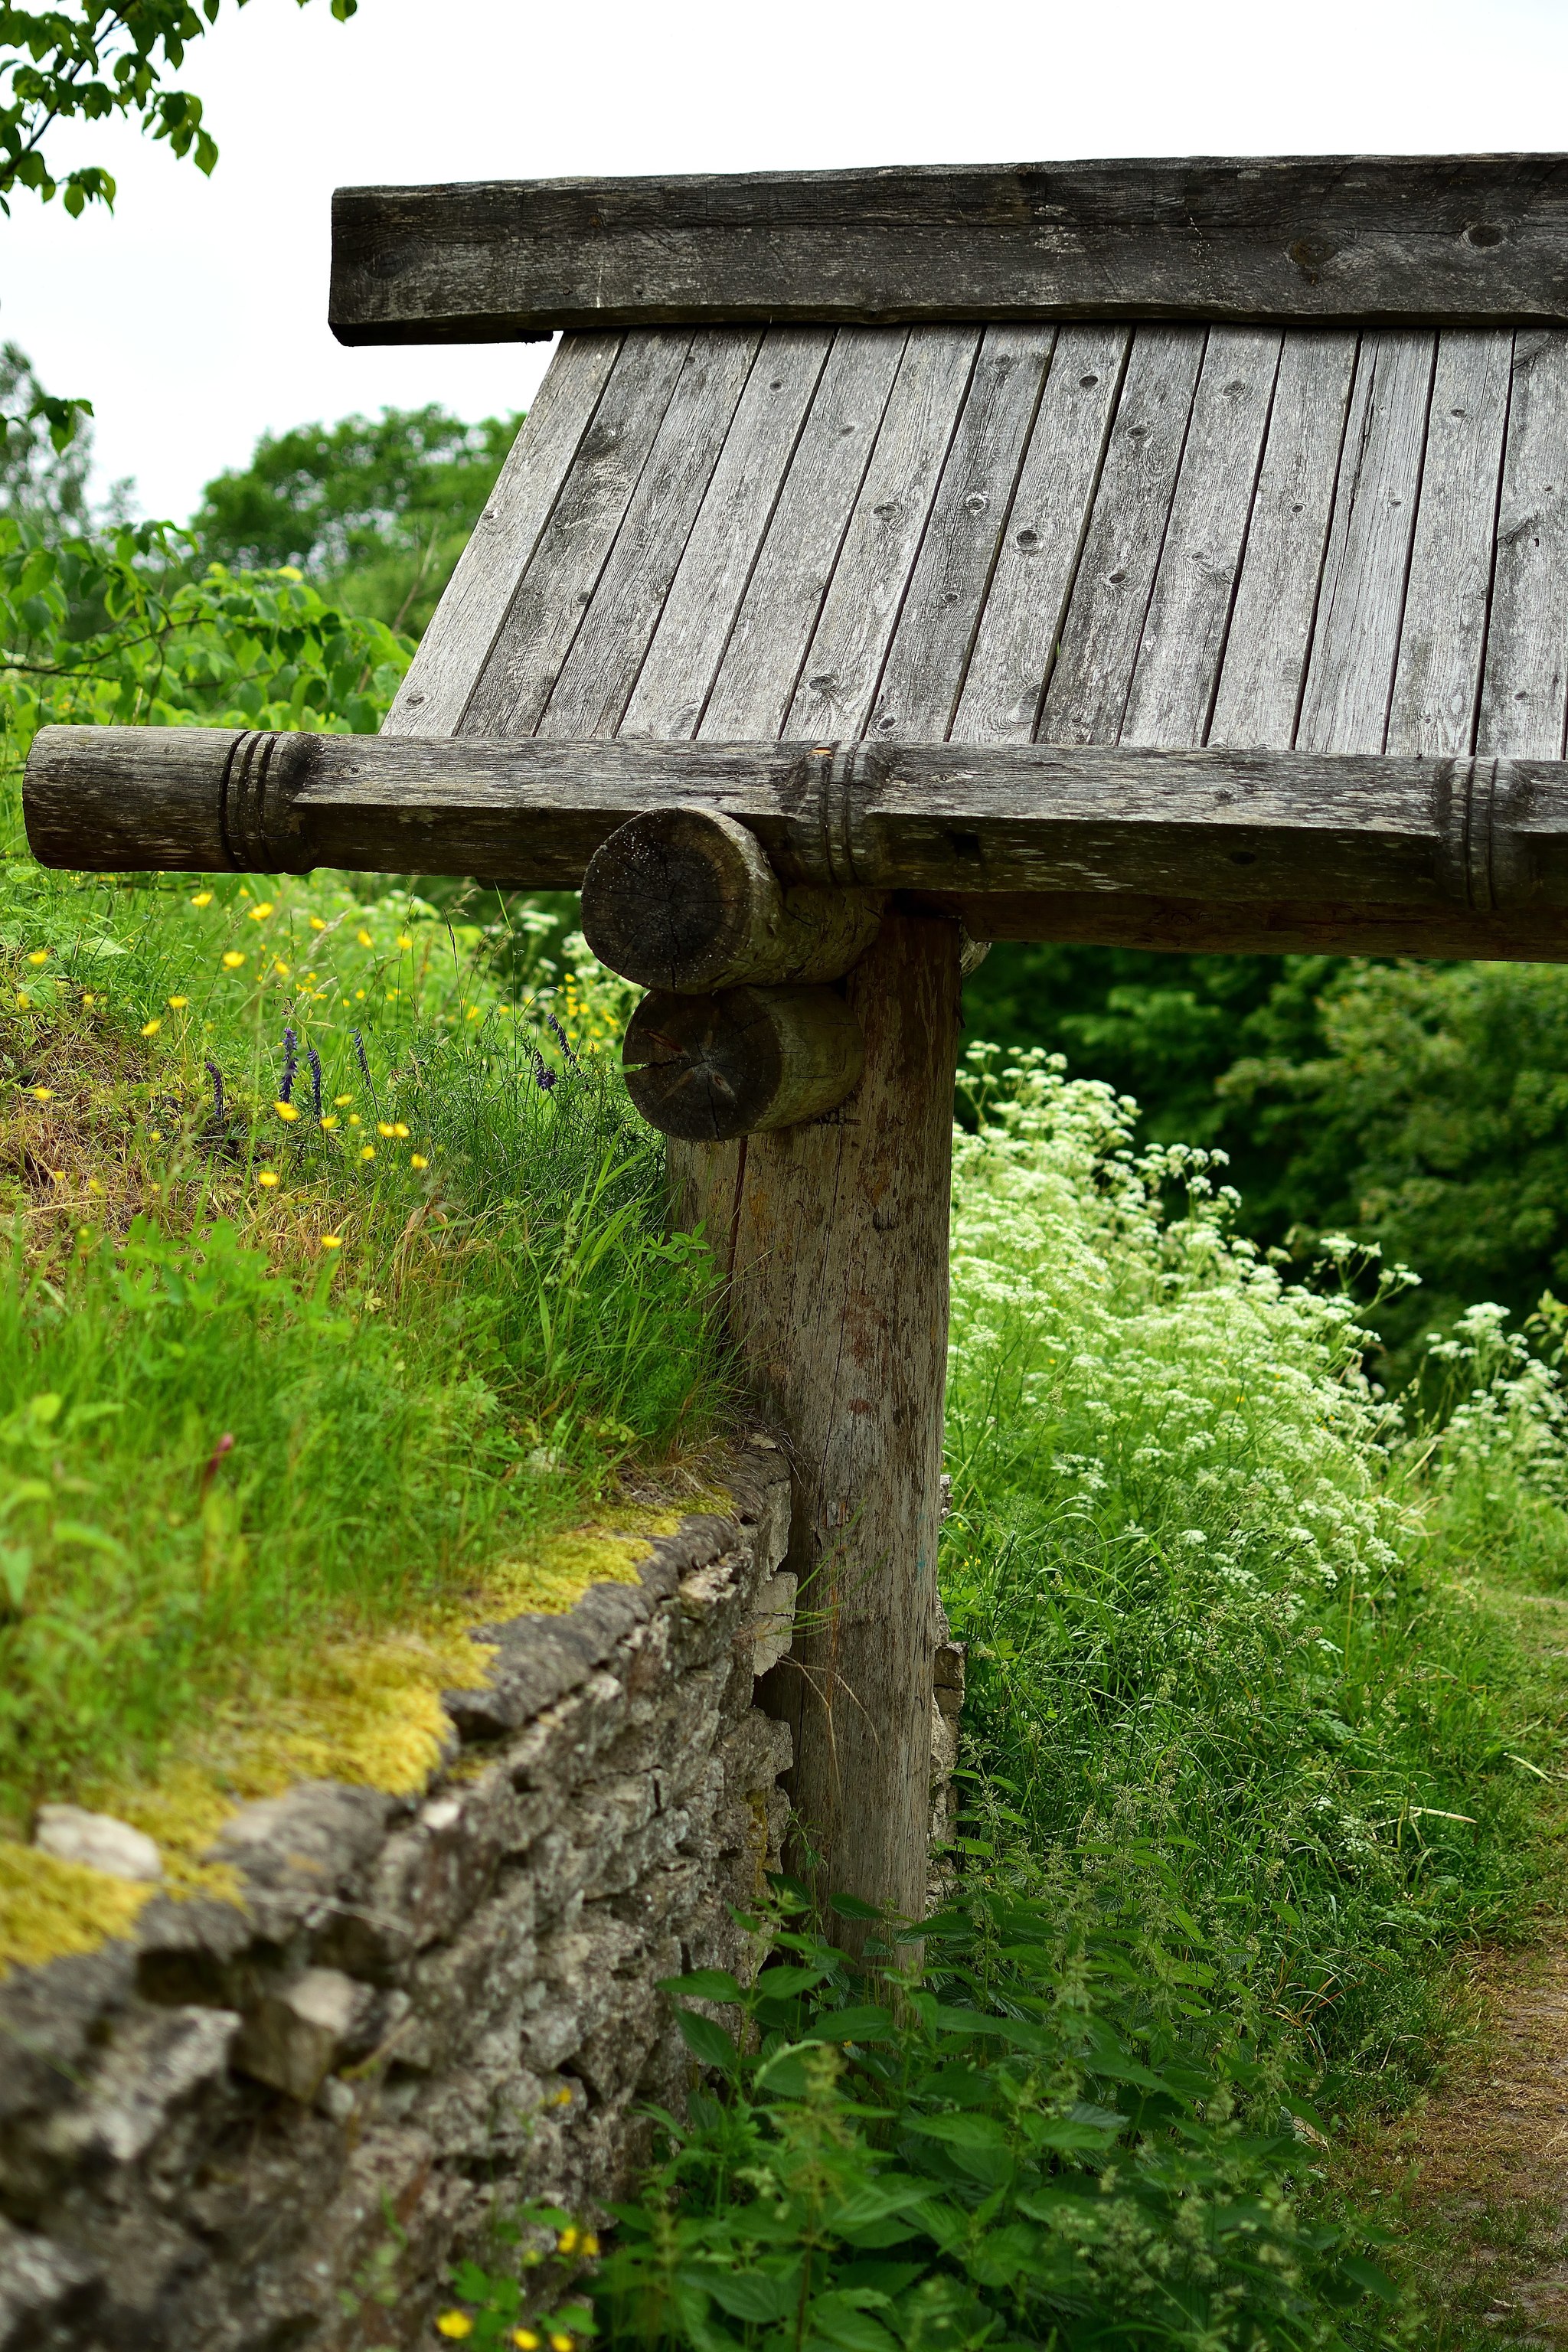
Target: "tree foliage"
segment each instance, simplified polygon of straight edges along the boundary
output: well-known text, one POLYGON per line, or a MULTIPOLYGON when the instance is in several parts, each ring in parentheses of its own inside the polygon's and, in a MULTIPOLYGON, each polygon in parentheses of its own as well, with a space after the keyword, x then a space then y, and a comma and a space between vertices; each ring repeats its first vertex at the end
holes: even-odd
POLYGON ((353 415, 331 426, 313 423, 259 439, 248 467, 227 470, 208 485, 192 529, 205 557, 237 569, 295 565, 349 608, 420 635, 487 499, 521 420, 519 415, 467 425, 435 404, 413 411, 384 409, 377 420, 353 415))
MULTIPOLYGON (((100 122, 120 115, 210 173, 219 156, 197 95, 170 84, 184 67, 186 50, 217 21, 222 0, 69 0, 66 6, 47 9, 0 4, 0 209, 8 212, 10 195, 21 188, 47 202, 59 192, 67 212, 76 217, 90 201, 113 205, 115 180, 102 165, 86 164, 58 173, 47 154, 51 135, 68 121, 100 122)), ((331 0, 331 15, 342 22, 355 13, 358 0, 331 0)))

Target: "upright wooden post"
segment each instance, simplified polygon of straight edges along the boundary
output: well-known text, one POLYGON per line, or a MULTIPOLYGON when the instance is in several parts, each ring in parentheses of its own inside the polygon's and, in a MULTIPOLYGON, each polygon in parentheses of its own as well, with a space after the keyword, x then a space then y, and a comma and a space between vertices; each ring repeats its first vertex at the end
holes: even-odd
POLYGON ((947 1335, 951 1134, 959 1013, 961 932, 952 921, 892 914, 846 985, 865 1035, 865 1076, 843 1106, 816 1122, 723 1145, 671 1145, 679 1213, 706 1228, 730 1269, 732 1332, 759 1402, 789 1438, 796 1479, 792 1564, 800 1575, 803 1631, 777 1675, 797 1742, 794 1792, 803 1852, 820 1895, 847 1894, 912 1918, 922 1915, 927 1880, 932 1673, 938 1626, 936 1570, 947 1335))

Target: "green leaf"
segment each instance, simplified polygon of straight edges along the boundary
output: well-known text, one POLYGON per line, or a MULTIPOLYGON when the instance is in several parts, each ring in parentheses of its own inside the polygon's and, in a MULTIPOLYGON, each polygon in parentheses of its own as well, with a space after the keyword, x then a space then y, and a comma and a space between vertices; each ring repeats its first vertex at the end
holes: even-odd
POLYGON ((688 2011, 680 2011, 677 2016, 677 2026, 687 2046, 701 2063, 732 2072, 737 2063, 738 2052, 732 2036, 715 2021, 688 2011))
POLYGON ((659 1980, 658 1990, 668 1994, 725 2003, 742 2003, 746 1997, 736 1979, 729 1972, 714 1969, 699 1969, 679 1977, 659 1980))
POLYGON ((766 2324, 793 2316, 798 2303, 801 2266, 798 2262, 782 2273, 757 2270, 745 2273, 704 2268, 699 2275, 712 2298, 728 2315, 752 2324, 766 2324))

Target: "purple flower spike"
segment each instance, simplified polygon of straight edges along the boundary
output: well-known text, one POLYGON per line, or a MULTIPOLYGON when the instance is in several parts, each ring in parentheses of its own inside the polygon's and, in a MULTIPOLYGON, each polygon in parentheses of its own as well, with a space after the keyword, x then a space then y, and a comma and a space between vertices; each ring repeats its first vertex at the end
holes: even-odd
POLYGON ((581 1074, 582 1066, 574 1053, 565 1032, 553 1012, 550 1010, 545 1016, 559 1043, 564 1057, 573 1071, 581 1074))
POLYGON ((298 1061, 298 1046, 296 1034, 292 1027, 286 1026, 283 1032, 283 1068, 279 1089, 279 1099, 286 1104, 290 1102, 298 1061))
POLYGON ((322 1072, 320 1055, 314 1046, 306 1048, 311 1075, 313 1116, 319 1123, 322 1116, 323 1106, 322 1072))
POLYGON ((212 1078, 214 1093, 213 1115, 215 1121, 222 1122, 226 1114, 225 1094, 221 1072, 215 1061, 206 1058, 204 1065, 212 1078))
POLYGON ((535 1048, 532 1055, 536 1082, 541 1089, 549 1092, 557 1085, 557 1074, 545 1063, 542 1054, 535 1048))

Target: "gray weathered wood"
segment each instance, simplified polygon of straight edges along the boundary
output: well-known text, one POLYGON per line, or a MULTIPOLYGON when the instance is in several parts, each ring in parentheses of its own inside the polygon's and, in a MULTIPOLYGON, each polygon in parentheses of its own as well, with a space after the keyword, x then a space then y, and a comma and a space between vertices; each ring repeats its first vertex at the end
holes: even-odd
POLYGON ((1500 473, 1511 368, 1512 336, 1499 331, 1450 331, 1439 339, 1413 551, 1385 745, 1392 753, 1465 753, 1472 748, 1485 648, 1500 473))
POLYGON ((1003 325, 987 328, 929 522, 902 604, 867 731, 876 738, 940 740, 952 725, 1053 348, 1056 330, 1048 327, 1003 325))
POLYGON ((883 905, 880 894, 813 884, 781 886, 752 830, 728 815, 697 805, 677 802, 632 819, 611 835, 591 858, 582 884, 582 927, 594 954, 609 969, 642 986, 679 992, 710 992, 740 984, 818 983, 837 979, 857 962, 876 936, 883 905))
POLYGON ((618 726, 756 355, 756 335, 714 329, 695 338, 588 609, 539 722, 538 732, 563 740, 610 734, 618 726))
POLYGON ((1385 737, 1419 488, 1435 354, 1435 338, 1426 332, 1387 331, 1363 337, 1340 468, 1311 652, 1296 736, 1301 750, 1324 751, 1382 751, 1385 737))
POLYGON ((539 721, 627 509, 693 339, 686 331, 646 331, 626 336, 571 472, 564 481, 465 710, 460 730, 475 736, 531 733, 539 721))
POLYGON ((1068 325, 1058 334, 951 731, 964 741, 1027 741, 1034 733, 1104 458, 1106 441, 1131 336, 1126 326, 1068 325))
POLYGON ((1039 894, 937 892, 906 894, 898 903, 942 913, 964 925, 981 924, 993 940, 1115 946, 1186 954, 1310 954, 1568 961, 1568 920, 1550 908, 1515 909, 1504 919, 1451 909, 1295 898, 1284 902, 1242 902, 1121 893, 1058 891, 1039 894))
POLYGON ((907 339, 901 329, 846 329, 837 337, 726 646, 700 727, 700 735, 711 740, 777 737, 784 726, 808 646, 878 436, 907 339))
POLYGON ((1121 730, 1136 656, 1171 508, 1205 341, 1204 330, 1188 327, 1140 328, 1133 341, 1094 505, 1039 724, 1041 739, 1058 743, 1114 742, 1121 730))
POLYGON ((55 728, 40 730, 29 757, 23 797, 31 845, 46 864, 125 870, 159 861, 178 871, 227 865, 298 872, 317 864, 400 871, 454 871, 543 887, 576 885, 599 845, 628 819, 681 800, 713 808, 752 827, 781 880, 931 892, 1103 891, 1246 902, 1307 899, 1510 912, 1568 903, 1568 764, 1155 750, 1121 746, 710 744, 633 739, 590 744, 234 734, 225 730, 55 728))
POLYGON ((974 327, 939 327, 910 337, 784 727, 787 734, 837 740, 858 736, 867 722, 889 642, 972 374, 980 334, 974 327))
POLYGON ((1208 337, 1156 577, 1140 643, 1120 740, 1127 742, 1175 746, 1202 744, 1208 725, 1258 474, 1282 339, 1276 331, 1216 327, 1208 337))
POLYGON ((1266 441, 1208 737, 1213 745, 1284 748, 1293 741, 1309 656, 1357 351, 1353 335, 1291 331, 1285 334, 1266 441))
POLYGON ((687 322, 1172 316, 1237 321, 1568 321, 1568 161, 1561 155, 1454 157, 1197 158, 339 189, 334 197, 331 324, 344 342, 501 340, 552 328, 687 322))
POLYGON ((622 341, 616 334, 563 336, 391 708, 384 732, 442 737, 455 731, 590 425, 622 341))
POLYGON ((1477 748, 1503 756, 1558 756, 1563 749, 1568 690, 1568 334, 1554 332, 1517 337, 1496 553, 1495 571, 1477 748))
POLYGON ((685 1142, 721 1143, 816 1119, 841 1105, 859 1081, 864 1063, 864 1043, 858 1020, 841 993, 829 987, 741 985, 709 995, 654 991, 640 1001, 626 1031, 622 1055, 630 1099, 657 1130, 685 1142))
POLYGON ((834 339, 829 330, 784 328, 765 336, 666 601, 651 646, 622 722, 621 732, 676 738, 695 734, 834 339))

